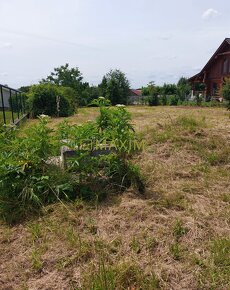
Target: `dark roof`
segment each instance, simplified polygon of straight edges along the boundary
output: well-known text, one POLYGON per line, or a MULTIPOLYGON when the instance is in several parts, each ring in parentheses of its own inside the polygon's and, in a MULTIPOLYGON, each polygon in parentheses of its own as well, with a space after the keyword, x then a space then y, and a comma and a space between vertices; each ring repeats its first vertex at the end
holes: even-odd
POLYGON ((140 96, 142 96, 141 91, 142 90, 130 89, 130 92, 135 95, 140 96))
POLYGON ((199 73, 195 75, 188 79, 191 80, 200 76, 206 69, 215 58, 216 56, 222 49, 226 43, 229 45, 230 45, 230 38, 225 38, 224 40, 212 56, 206 64, 199 73))

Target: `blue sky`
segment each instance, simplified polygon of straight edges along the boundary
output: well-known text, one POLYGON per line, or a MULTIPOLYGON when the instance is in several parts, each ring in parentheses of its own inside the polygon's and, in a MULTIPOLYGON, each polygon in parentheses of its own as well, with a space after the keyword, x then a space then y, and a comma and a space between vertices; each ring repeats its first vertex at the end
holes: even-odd
POLYGON ((33 0, 0 0, 0 83, 15 87, 36 83, 42 78, 47 76, 54 68, 68 62, 72 66, 78 66, 84 77, 90 84, 98 84, 105 73, 112 69, 118 68, 125 72, 133 88, 137 88, 153 80, 158 84, 177 82, 180 76, 191 76, 200 70, 218 47, 225 37, 230 37, 230 1, 183 0, 161 0, 157 1, 151 0, 33 0))

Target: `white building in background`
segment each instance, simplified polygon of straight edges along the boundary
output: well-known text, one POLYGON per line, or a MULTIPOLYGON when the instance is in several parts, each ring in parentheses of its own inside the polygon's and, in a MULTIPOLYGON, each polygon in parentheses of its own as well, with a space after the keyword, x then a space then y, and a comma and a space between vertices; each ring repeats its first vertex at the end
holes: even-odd
MULTIPOLYGON (((10 109, 10 90, 4 87, 2 87, 3 96, 3 100, 5 109, 10 109)), ((1 91, 0 93, 0 108, 4 107, 3 106, 2 102, 1 91)))

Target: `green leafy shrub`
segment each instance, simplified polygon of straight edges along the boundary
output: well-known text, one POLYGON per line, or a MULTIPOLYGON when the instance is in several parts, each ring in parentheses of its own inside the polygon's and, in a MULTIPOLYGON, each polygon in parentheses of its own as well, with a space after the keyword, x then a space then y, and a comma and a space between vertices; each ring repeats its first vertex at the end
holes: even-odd
POLYGON ((169 102, 168 100, 170 106, 177 106, 179 101, 179 97, 175 95, 171 95, 169 98, 169 102))
POLYGON ((229 111, 230 109, 230 80, 229 78, 225 78, 224 83, 222 88, 222 92, 223 96, 228 102, 227 107, 229 111))
POLYGON ((28 99, 29 107, 35 117, 43 114, 51 116, 58 116, 63 117, 68 116, 74 113, 75 104, 74 99, 74 91, 70 88, 65 87, 61 87, 51 84, 38 84, 40 85, 35 85, 31 87, 28 95, 29 97, 28 99))
POLYGON ((131 160, 131 155, 136 149, 128 145, 136 140, 135 133, 131 124, 131 117, 124 107, 108 108, 102 106, 100 110, 101 114, 95 122, 88 122, 82 125, 72 126, 65 119, 60 125, 56 133, 47 126, 50 117, 44 115, 40 115, 38 125, 34 125, 21 136, 15 131, 1 130, 0 135, 0 217, 11 224, 35 213, 39 213, 43 205, 64 199, 73 199, 80 197, 92 200, 100 200, 111 190, 121 191, 132 185, 143 194, 144 186, 139 169, 131 160), (61 144, 75 150, 75 154, 67 160, 65 171, 54 163, 55 156, 59 154, 61 144))
POLYGON ((46 163, 46 160, 55 153, 56 145, 54 140, 51 136, 51 130, 46 127, 48 120, 47 116, 40 119, 39 124, 35 126, 22 137, 17 136, 16 132, 8 131, 1 133, 0 138, 0 213, 0 217, 10 223, 16 222, 33 213, 38 212, 43 205, 54 201, 66 196, 72 189, 72 179, 55 166, 51 166, 46 163))
POLYGON ((158 94, 155 93, 153 94, 151 96, 150 95, 148 99, 149 105, 150 106, 158 106, 159 105, 159 101, 158 94))

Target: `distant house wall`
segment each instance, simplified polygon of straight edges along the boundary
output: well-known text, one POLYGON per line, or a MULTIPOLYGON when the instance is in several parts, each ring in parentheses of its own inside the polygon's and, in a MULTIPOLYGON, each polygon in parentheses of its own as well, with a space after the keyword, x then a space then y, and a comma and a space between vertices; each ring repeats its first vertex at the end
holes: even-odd
POLYGON ((130 94, 128 98, 128 104, 136 105, 144 103, 143 102, 143 97, 141 93, 141 90, 137 90, 131 89, 130 92, 130 94))
MULTIPOLYGON (((3 96, 4 107, 7 109, 10 109, 10 94, 9 90, 5 89, 7 88, 2 88, 3 96)), ((0 97, 0 108, 1 108, 3 107, 1 95, 0 97)))

